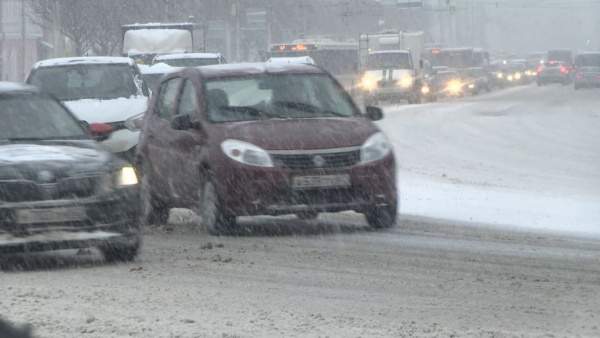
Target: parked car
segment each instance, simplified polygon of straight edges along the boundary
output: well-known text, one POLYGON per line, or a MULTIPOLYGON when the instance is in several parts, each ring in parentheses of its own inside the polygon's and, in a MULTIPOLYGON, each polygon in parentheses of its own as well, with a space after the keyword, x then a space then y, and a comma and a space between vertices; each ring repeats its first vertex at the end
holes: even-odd
POLYGON ((394 226, 397 211, 396 168, 392 148, 385 136, 372 121, 383 118, 382 109, 368 106, 364 115, 350 97, 333 77, 316 67, 299 64, 272 65, 264 63, 198 67, 167 74, 161 81, 143 126, 140 141, 140 162, 143 169, 142 194, 148 208, 144 213, 145 218, 157 223, 165 223, 171 207, 193 208, 201 216, 205 227, 213 233, 228 233, 236 229, 236 216, 296 214, 300 219, 313 219, 320 213, 352 210, 364 213, 371 227, 384 228, 394 226))
POLYGON ((164 54, 156 56, 153 61, 152 65, 163 63, 173 67, 195 67, 219 64, 223 64, 227 62, 221 54, 217 53, 178 53, 176 54, 164 54))
POLYGON ((148 87, 143 81, 139 68, 132 59, 120 57, 79 57, 43 60, 35 64, 25 82, 38 87, 44 91, 52 94, 65 104, 80 120, 90 123, 106 123, 113 129, 108 138, 102 142, 110 151, 130 162, 134 157, 139 137, 139 132, 135 122, 142 117, 147 108, 149 93, 148 87))
POLYGON ((103 137, 110 129, 106 124, 90 124, 91 135, 82 125, 63 105, 48 94, 40 93, 35 87, 8 83, 0 83, 0 187, 0 253, 32 252, 97 246, 109 261, 127 261, 135 258, 141 245, 139 189, 136 174, 131 165, 108 152, 93 139, 92 135, 103 137))
POLYGON ((537 72, 537 85, 540 86, 551 83, 560 83, 563 85, 568 85, 570 82, 570 72, 568 67, 565 63, 557 61, 548 61, 538 67, 537 72))
POLYGON ((581 67, 578 72, 575 76, 574 81, 574 89, 577 90, 581 88, 595 88, 600 87, 600 67, 581 67))

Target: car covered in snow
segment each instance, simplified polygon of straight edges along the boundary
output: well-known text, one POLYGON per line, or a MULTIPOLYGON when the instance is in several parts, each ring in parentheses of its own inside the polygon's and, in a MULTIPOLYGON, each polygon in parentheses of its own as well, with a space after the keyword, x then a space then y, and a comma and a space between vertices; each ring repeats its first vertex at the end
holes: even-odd
POLYGON ((195 67, 211 65, 222 64, 226 63, 225 58, 219 53, 177 53, 175 54, 167 54, 157 55, 154 59, 152 65, 163 63, 173 67, 195 67))
POLYGON ((143 77, 143 79, 146 84, 151 91, 154 91, 157 84, 162 76, 163 76, 167 73, 172 71, 176 71, 180 69, 180 67, 173 67, 165 63, 158 63, 151 66, 143 65, 138 65, 143 77))
POLYGON ((92 136, 101 136, 109 130, 108 125, 82 123, 57 100, 33 87, 19 84, 0 83, 0 176, 0 254, 11 253, 43 251, 97 246, 108 260, 127 261, 135 258, 141 243, 139 190, 137 176, 131 165, 107 151, 94 140, 92 136))
POLYGON ((395 160, 391 146, 386 137, 372 121, 383 118, 382 109, 368 106, 364 114, 335 79, 319 68, 300 64, 276 64, 260 63, 198 67, 167 74, 160 83, 142 128, 139 151, 142 174, 143 217, 150 222, 165 223, 171 207, 193 208, 201 217, 205 228, 214 233, 229 233, 237 229, 236 216, 296 214, 300 219, 314 219, 321 212, 335 212, 351 210, 365 214, 368 222, 374 229, 394 226, 398 207, 395 160))
POLYGON ((112 132, 102 143, 112 152, 127 160, 132 160, 134 156, 139 137, 139 131, 134 121, 142 117, 147 108, 149 93, 149 89, 143 81, 139 68, 132 59, 121 57, 76 57, 44 60, 35 64, 27 78, 26 83, 39 87, 45 92, 51 93, 69 108, 79 120, 89 123, 103 123, 111 126, 112 132))
POLYGON ((316 65, 316 62, 309 56, 303 56, 299 57, 272 57, 267 60, 267 63, 284 63, 282 64, 291 63, 295 63, 311 65, 316 65))

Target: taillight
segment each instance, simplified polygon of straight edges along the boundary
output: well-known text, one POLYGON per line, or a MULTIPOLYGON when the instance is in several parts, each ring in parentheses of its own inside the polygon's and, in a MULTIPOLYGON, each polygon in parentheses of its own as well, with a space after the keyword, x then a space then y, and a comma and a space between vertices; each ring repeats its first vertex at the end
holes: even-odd
POLYGON ((565 73, 566 73, 569 71, 565 68, 567 67, 561 66, 560 71, 560 72, 565 73))
POLYGON ((596 78, 599 79, 600 79, 600 75, 596 75, 596 78))
POLYGON ((583 74, 578 74, 577 73, 576 78, 580 79, 583 78, 583 74))
POLYGON ((539 66, 537 69, 537 73, 541 73, 543 69, 543 67, 539 66))

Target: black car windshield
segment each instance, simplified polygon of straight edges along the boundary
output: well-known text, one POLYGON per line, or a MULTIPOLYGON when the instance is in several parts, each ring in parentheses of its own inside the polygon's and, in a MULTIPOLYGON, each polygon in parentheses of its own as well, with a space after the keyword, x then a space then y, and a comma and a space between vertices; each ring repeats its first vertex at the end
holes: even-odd
POLYGON ((349 117, 358 114, 354 106, 341 88, 328 75, 318 74, 309 74, 305 75, 263 75, 213 79, 206 81, 208 113, 210 121, 217 123, 275 118, 303 118, 326 117, 349 117))
POLYGON ((87 134, 79 124, 64 107, 50 97, 42 95, 12 94, 14 95, 0 95, 0 134, 0 140, 41 139, 43 140, 50 139, 86 138, 87 134))
POLYGON ((583 67, 579 69, 579 72, 587 72, 600 73, 600 67, 583 67))
POLYGON ((182 58, 180 59, 170 59, 158 60, 155 62, 161 62, 173 67, 196 67, 201 66, 214 65, 219 64, 219 58, 182 58))
POLYGON ((407 53, 375 53, 368 56, 366 64, 366 70, 392 69, 410 69, 410 55, 407 53))
POLYGON ((39 87, 44 91, 52 94, 62 101, 68 101, 86 99, 107 99, 128 98, 132 96, 141 95, 140 90, 135 82, 133 70, 130 65, 113 65, 109 64, 93 65, 85 64, 87 65, 72 65, 49 67, 40 67, 33 72, 28 82, 33 85, 39 87))

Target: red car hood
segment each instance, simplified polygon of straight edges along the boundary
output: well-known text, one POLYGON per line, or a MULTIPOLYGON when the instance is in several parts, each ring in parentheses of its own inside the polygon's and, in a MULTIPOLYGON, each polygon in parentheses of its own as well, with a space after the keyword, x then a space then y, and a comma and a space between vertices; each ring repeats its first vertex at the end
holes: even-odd
POLYGON ((336 148, 362 145, 367 138, 379 131, 375 124, 363 117, 354 117, 352 118, 331 118, 293 119, 281 120, 277 119, 231 123, 220 126, 221 141, 227 139, 234 139, 254 144, 266 150, 303 150, 336 148))

